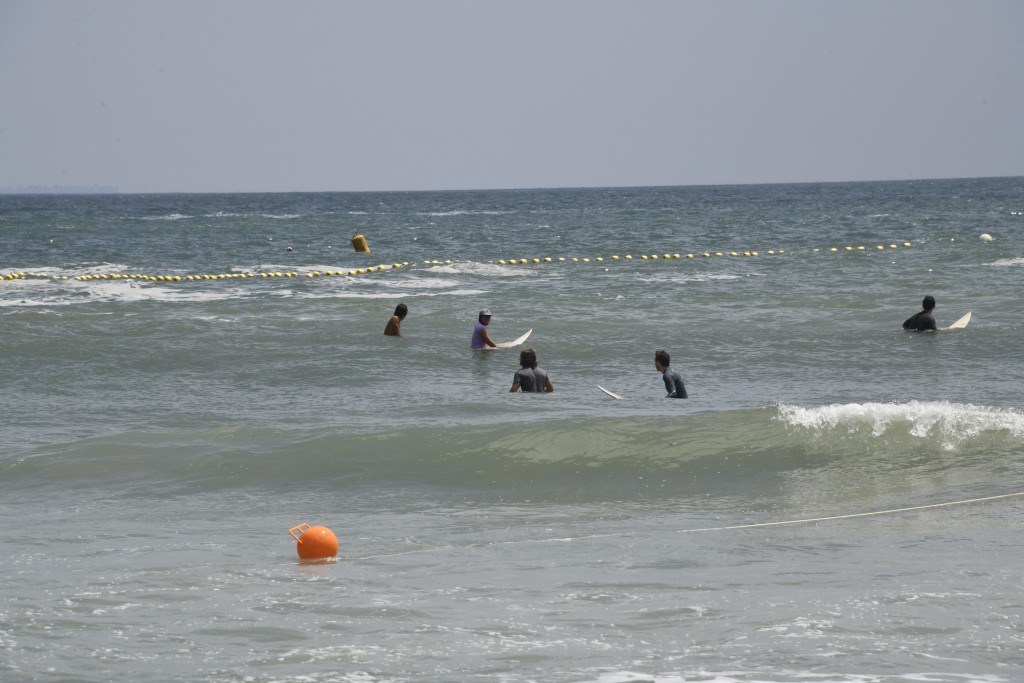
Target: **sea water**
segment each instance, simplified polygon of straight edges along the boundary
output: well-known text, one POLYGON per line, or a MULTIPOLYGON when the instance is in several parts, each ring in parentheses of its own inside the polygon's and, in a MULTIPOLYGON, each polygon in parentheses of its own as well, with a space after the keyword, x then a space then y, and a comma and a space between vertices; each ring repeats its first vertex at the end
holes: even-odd
POLYGON ((1023 373, 1024 178, 870 183, 401 193, 0 196, 0 512, 0 679, 7 681, 390 682, 394 681, 735 682, 1008 682, 1024 680, 1024 440, 1023 373), (509 393, 520 349, 473 352, 468 341, 480 308, 491 308, 490 335, 501 342, 525 332, 556 389, 551 395, 509 393), (341 541, 336 561, 301 562, 289 529, 303 523, 328 526, 341 541), (940 326, 973 312, 968 329, 934 334, 906 334, 899 325, 931 294, 940 326), (689 400, 668 400, 652 358, 665 348, 687 384, 689 400), (399 338, 383 337, 383 327, 400 301, 410 307, 399 338), (358 231, 372 250, 357 254, 349 242, 358 231))

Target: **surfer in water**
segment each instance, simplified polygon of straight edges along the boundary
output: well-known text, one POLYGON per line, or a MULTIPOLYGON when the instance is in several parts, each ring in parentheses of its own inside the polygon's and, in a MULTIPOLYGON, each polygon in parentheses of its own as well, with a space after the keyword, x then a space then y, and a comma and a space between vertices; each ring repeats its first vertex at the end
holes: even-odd
POLYGON ((902 325, 903 329, 909 331, 937 331, 937 324, 933 312, 935 308, 935 300, 933 296, 929 295, 924 297, 922 304, 922 310, 904 321, 902 325))
POLYGON ((497 344, 490 338, 487 327, 492 316, 490 309, 483 309, 479 312, 478 323, 475 325, 471 340, 471 348, 478 350, 488 347, 492 348, 496 348, 497 344))
POLYGON ((550 393, 554 391, 552 382, 547 372, 537 366, 537 359, 536 354, 532 348, 525 348, 520 353, 520 369, 515 372, 513 384, 510 390, 510 394, 521 390, 525 392, 550 393))
POLYGON ((682 378, 678 372, 670 367, 670 356, 668 352, 663 350, 658 350, 655 354, 655 366, 658 372, 662 373, 665 386, 668 393, 666 398, 688 398, 688 396, 682 378))
POLYGON ((405 303, 401 303, 396 306, 394 313, 388 321, 383 334, 386 336, 393 336, 400 337, 400 324, 407 315, 408 309, 405 303))

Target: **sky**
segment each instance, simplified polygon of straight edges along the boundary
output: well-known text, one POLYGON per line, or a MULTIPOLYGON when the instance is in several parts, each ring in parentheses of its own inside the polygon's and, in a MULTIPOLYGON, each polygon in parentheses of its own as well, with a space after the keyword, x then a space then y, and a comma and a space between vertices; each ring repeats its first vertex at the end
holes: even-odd
POLYGON ((260 0, 0 0, 0 188, 109 185, 127 193, 412 190, 786 183, 1024 175, 1024 2, 1013 0, 386 0, 271 2, 260 0))

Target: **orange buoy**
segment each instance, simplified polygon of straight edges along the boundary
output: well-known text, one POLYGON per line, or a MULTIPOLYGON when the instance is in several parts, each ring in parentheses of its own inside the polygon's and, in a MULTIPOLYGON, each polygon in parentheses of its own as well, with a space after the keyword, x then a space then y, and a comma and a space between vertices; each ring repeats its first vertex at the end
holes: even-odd
POLYGON ((306 522, 290 529, 289 533, 297 542, 297 553, 301 559, 321 559, 335 557, 338 551, 338 540, 335 534, 328 528, 321 526, 311 526, 306 522))
POLYGON ((366 237, 361 234, 355 234, 352 239, 352 244, 356 252, 369 253, 370 251, 366 237))

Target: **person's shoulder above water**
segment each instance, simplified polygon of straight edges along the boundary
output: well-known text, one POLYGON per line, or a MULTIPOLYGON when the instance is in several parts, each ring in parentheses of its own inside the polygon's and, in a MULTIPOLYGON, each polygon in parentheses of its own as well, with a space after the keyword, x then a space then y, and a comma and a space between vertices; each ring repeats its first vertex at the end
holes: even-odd
POLYGON ((531 348, 525 348, 520 353, 520 368, 516 371, 510 393, 514 393, 518 391, 538 393, 550 393, 554 391, 552 382, 547 372, 537 366, 536 352, 531 348))
POLYGON ((396 306, 394 313, 388 321, 385 328, 384 333, 385 336, 401 336, 400 329, 401 322, 406 317, 408 310, 406 304, 401 303, 396 306))
POLYGON ((671 360, 668 352, 664 350, 658 350, 655 354, 655 364, 656 370, 662 374, 664 383, 667 393, 666 398, 688 398, 688 397, 682 377, 676 370, 670 367, 671 360))
POLYGON ((905 321, 902 326, 904 330, 915 332, 932 331, 938 331, 936 319, 932 315, 922 311, 913 316, 905 321))
POLYGON ((922 310, 904 321, 902 325, 903 329, 909 331, 937 331, 937 323, 933 313, 936 305, 934 297, 930 295, 924 297, 922 304, 922 310))

